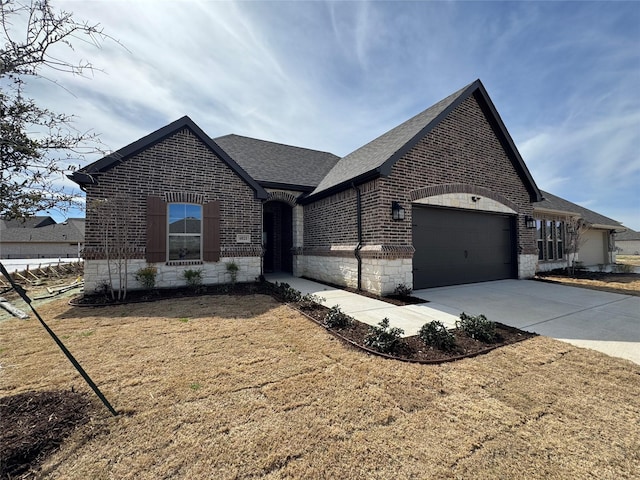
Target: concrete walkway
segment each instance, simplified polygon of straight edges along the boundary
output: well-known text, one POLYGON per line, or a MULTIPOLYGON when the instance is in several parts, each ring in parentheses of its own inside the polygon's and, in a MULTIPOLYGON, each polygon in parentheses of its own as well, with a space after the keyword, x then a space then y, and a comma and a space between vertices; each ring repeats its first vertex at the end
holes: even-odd
POLYGON ((364 323, 375 325, 385 317, 389 318, 391 326, 401 327, 407 335, 415 335, 422 325, 433 320, 439 320, 448 327, 453 327, 461 312, 475 315, 484 314, 488 319, 561 340, 575 345, 600 351, 609 355, 624 358, 640 364, 640 297, 596 291, 529 280, 505 280, 419 290, 413 292, 413 296, 425 299, 430 303, 398 307, 379 300, 373 299, 286 274, 267 275, 267 280, 287 283, 304 294, 310 293, 325 298, 324 304, 330 307, 338 304, 342 311, 364 323))

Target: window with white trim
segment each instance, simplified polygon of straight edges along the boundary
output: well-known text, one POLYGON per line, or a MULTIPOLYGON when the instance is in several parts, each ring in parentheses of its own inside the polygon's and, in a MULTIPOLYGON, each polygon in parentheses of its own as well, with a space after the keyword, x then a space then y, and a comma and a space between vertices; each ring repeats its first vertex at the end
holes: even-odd
POLYGON ((201 205, 181 203, 169 203, 168 208, 168 261, 202 261, 202 224, 203 214, 201 205))

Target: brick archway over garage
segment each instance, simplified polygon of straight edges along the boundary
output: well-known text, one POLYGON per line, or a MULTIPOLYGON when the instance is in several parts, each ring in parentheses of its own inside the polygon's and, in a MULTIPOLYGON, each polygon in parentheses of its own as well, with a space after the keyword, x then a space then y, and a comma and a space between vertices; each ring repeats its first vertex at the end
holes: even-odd
POLYGON ((413 202, 417 200, 433 196, 446 194, 459 193, 463 193, 480 196, 494 200, 517 212, 519 211, 518 205, 501 194, 484 187, 473 185, 459 183, 461 184, 447 184, 427 186, 409 192, 410 201, 413 202))

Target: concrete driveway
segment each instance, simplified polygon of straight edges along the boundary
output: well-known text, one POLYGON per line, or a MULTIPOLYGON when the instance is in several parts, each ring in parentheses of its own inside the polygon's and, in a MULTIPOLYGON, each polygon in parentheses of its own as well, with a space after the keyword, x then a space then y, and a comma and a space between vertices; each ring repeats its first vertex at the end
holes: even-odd
POLYGON ((414 296, 426 299, 429 303, 398 307, 388 303, 285 274, 267 275, 269 281, 285 282, 303 293, 310 293, 323 297, 327 306, 339 305, 342 311, 367 324, 375 325, 385 318, 389 318, 391 326, 403 328, 406 335, 415 335, 422 325, 433 320, 438 320, 452 329, 461 312, 475 315, 484 314, 488 319, 571 343, 575 345, 600 351, 609 355, 624 358, 640 364, 640 297, 603 292, 529 280, 506 280, 419 290, 412 292, 414 296))
POLYGON ((442 308, 447 311, 483 314, 492 320, 554 338, 582 347, 590 348, 611 355, 627 359, 640 364, 640 297, 611 293, 528 280, 503 280, 491 282, 418 290, 412 295, 431 301, 426 306, 433 308, 442 308))

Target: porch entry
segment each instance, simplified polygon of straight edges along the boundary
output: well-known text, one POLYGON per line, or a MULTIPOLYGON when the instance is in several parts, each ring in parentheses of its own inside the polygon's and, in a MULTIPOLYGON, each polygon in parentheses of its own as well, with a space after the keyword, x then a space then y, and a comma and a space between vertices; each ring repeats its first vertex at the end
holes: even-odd
POLYGON ((264 259, 264 273, 281 272, 293 273, 293 257, 292 248, 293 244, 292 219, 292 207, 285 202, 275 201, 268 201, 263 206, 263 247, 265 248, 264 259))

